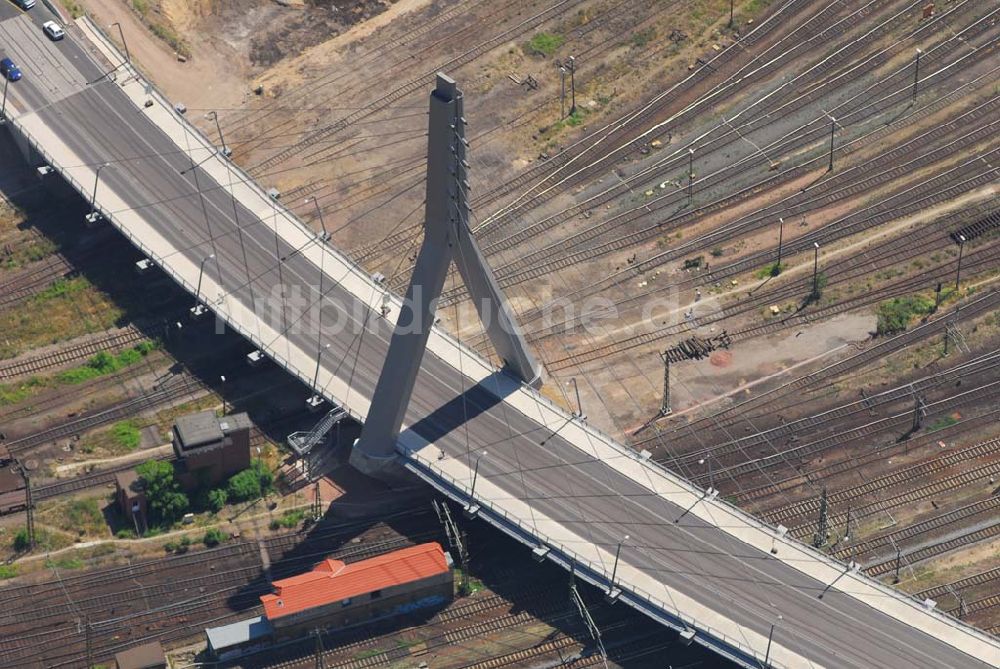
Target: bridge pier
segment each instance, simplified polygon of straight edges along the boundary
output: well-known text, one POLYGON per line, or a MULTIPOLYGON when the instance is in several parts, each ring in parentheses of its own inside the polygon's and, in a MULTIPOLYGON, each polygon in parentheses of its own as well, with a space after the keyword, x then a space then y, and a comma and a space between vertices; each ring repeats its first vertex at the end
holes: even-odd
POLYGON ((465 126, 462 94, 455 81, 439 72, 435 89, 430 96, 426 203, 423 241, 374 394, 363 431, 351 454, 350 463, 363 472, 381 478, 394 479, 403 472, 396 462, 396 444, 435 318, 436 307, 446 278, 450 262, 454 260, 495 349, 504 363, 505 372, 525 383, 537 387, 541 380, 541 368, 529 350, 518 325, 495 278, 471 232, 468 196, 465 126))

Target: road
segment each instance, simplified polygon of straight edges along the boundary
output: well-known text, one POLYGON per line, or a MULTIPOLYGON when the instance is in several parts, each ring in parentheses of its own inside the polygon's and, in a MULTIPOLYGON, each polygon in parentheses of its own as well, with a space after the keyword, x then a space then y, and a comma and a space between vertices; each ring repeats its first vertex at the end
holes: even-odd
MULTIPOLYGON (((589 456, 524 413, 509 406, 428 351, 406 418, 408 428, 454 457, 475 460, 475 454, 488 449, 478 475, 569 528, 585 540, 613 550, 624 533, 631 536, 621 560, 765 637, 779 615, 774 644, 808 658, 818 667, 952 667, 965 669, 996 666, 997 658, 974 658, 834 588, 819 598, 828 586, 748 545, 691 514, 676 522, 684 510, 642 487, 607 464, 589 456)), ((127 98, 79 44, 79 32, 71 32, 62 43, 49 42, 38 27, 48 12, 41 4, 25 16, 4 0, 0 6, 0 53, 14 57, 26 75, 9 88, 20 113, 37 113, 87 164, 111 163, 101 174, 101 188, 111 189, 154 224, 176 250, 198 263, 214 252, 223 284, 231 291, 231 297, 249 305, 252 291, 259 297, 278 284, 305 287, 317 285, 319 268, 279 238, 267 222, 236 202, 201 169, 191 169, 191 160, 127 98), (280 267, 274 262, 277 254, 285 259, 280 267)), ((349 331, 324 341, 323 364, 370 399, 391 337, 391 324, 374 314, 357 335, 349 331)), ((326 279, 326 313, 358 321, 356 299, 332 275, 326 279)), ((288 338, 308 351, 318 349, 315 335, 294 332, 288 338)))

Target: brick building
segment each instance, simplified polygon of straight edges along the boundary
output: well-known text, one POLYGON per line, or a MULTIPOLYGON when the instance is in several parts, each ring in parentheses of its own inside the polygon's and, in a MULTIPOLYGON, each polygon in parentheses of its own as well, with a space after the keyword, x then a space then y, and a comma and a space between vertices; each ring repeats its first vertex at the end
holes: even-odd
POLYGON ((116 502, 120 513, 134 528, 138 534, 142 534, 147 527, 147 502, 142 483, 136 471, 128 470, 115 475, 116 489, 116 502))
POLYGON ((432 542, 410 547, 350 564, 331 559, 324 560, 309 572, 273 582, 275 593, 261 596, 265 617, 273 628, 275 638, 289 638, 309 632, 318 627, 328 629, 345 627, 429 607, 438 606, 451 600, 455 591, 451 558, 438 543, 432 542))
POLYGON ((188 490, 199 488, 213 487, 250 466, 250 431, 252 424, 247 414, 243 413, 218 418, 213 411, 204 411, 178 418, 172 430, 172 441, 177 460, 175 466, 176 477, 182 487, 188 490))

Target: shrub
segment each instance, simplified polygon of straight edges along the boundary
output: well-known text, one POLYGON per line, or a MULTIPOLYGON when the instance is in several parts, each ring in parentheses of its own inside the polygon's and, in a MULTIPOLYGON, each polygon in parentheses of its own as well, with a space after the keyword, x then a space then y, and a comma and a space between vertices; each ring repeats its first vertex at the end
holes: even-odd
POLYGON ((179 545, 175 542, 170 541, 164 544, 164 550, 171 553, 177 551, 179 545))
POLYGON ((226 489, 212 489, 208 494, 208 506, 213 512, 217 513, 226 505, 228 498, 228 494, 226 489))
POLYGON ((139 446, 141 441, 141 433, 139 428, 133 420, 127 420, 116 423, 112 428, 111 432, 112 436, 117 443, 129 452, 136 450, 139 446))
POLYGON ((135 531, 129 528, 122 528, 116 532, 115 536, 119 539, 131 539, 135 537, 135 531))
POLYGON ((882 335, 888 335, 905 331, 912 319, 916 316, 929 314, 933 311, 934 305, 933 301, 928 298, 918 295, 895 298, 880 303, 877 309, 877 334, 882 335))
POLYGON ((216 528, 210 528, 205 534, 202 540, 206 547, 214 547, 229 539, 229 535, 216 528))
POLYGON ((27 528, 19 528, 14 536, 13 543, 13 547, 15 551, 22 552, 28 550, 30 546, 30 537, 27 528))
POLYGON ((273 475, 261 459, 253 459, 249 468, 238 473, 229 479, 227 486, 228 500, 234 502, 240 502, 258 498, 270 491, 273 486, 273 475))
POLYGON ((8 564, 0 564, 0 580, 9 579, 15 577, 17 574, 17 564, 6 565, 8 564))
POLYGON ((532 52, 540 55, 549 56, 553 54, 565 41, 565 37, 557 34, 543 32, 535 35, 528 41, 528 49, 532 52))

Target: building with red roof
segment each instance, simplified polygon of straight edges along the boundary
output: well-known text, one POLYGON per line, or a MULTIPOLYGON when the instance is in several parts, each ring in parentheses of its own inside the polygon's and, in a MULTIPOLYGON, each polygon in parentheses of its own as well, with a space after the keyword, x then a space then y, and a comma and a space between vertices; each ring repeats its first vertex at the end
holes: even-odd
POLYGON ((265 617, 273 628, 276 637, 294 636, 305 629, 344 627, 415 610, 440 605, 452 599, 454 590, 451 558, 437 542, 431 542, 410 547, 368 559, 348 564, 339 560, 327 559, 315 566, 312 571, 272 582, 275 593, 261 596, 265 617))

